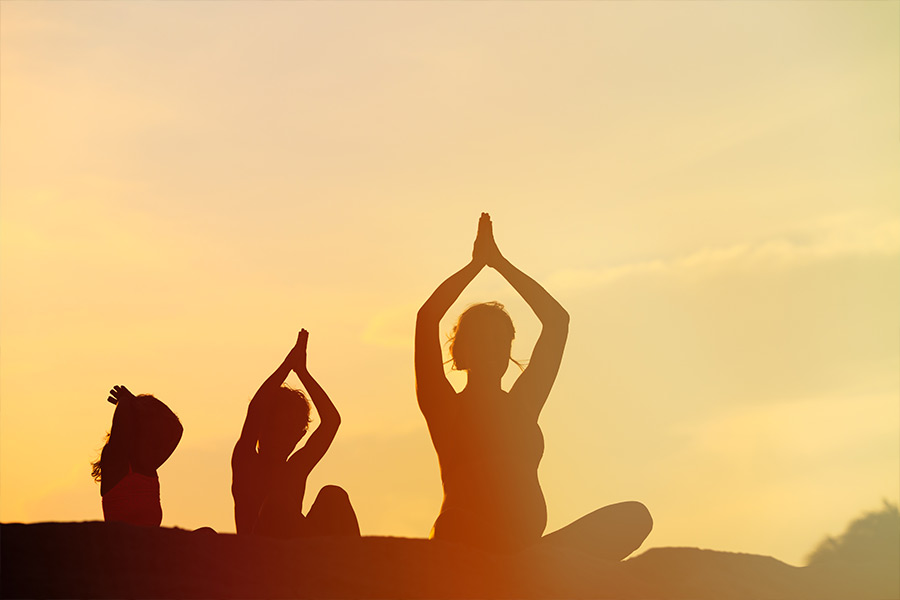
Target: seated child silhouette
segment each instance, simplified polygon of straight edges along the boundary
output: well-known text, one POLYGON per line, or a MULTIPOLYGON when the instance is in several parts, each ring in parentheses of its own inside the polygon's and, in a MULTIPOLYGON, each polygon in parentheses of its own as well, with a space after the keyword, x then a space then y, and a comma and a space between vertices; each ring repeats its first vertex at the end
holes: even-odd
POLYGON ((296 344, 279 367, 262 385, 250 402, 241 434, 232 454, 233 493, 237 533, 286 538, 322 535, 359 535, 358 523, 347 493, 338 486, 324 486, 307 515, 302 514, 302 505, 308 476, 330 447, 340 424, 340 415, 328 396, 307 370, 307 351, 308 333, 304 328, 298 335, 296 344), (320 418, 320 423, 300 449, 291 453, 307 431, 310 420, 310 405, 302 391, 282 385, 292 369, 308 392, 320 418))
POLYGON ((111 428, 99 459, 92 464, 94 479, 99 482, 105 521, 118 521, 138 525, 155 527, 160 525, 162 518, 157 470, 172 453, 181 439, 183 428, 177 416, 163 403, 153 396, 144 394, 136 396, 123 386, 114 386, 107 400, 116 406, 111 428))

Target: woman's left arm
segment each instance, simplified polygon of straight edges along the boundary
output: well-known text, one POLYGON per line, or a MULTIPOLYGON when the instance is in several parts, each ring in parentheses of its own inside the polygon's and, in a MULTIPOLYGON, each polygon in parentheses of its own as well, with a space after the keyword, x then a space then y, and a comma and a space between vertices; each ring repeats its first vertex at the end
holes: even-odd
POLYGON ((542 286, 503 257, 493 240, 492 227, 489 231, 491 251, 489 253, 488 265, 498 271, 530 306, 542 324, 542 329, 527 367, 517 380, 510 393, 523 398, 531 407, 537 416, 545 403, 559 370, 568 334, 569 314, 542 286))

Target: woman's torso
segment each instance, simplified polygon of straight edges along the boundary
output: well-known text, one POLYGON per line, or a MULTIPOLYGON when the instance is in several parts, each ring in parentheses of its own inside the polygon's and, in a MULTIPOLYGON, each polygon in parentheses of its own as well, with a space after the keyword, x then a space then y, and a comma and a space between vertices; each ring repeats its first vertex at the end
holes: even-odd
POLYGON ((466 390, 452 398, 453 406, 428 423, 439 459, 444 493, 441 511, 432 534, 435 538, 456 539, 490 547, 520 547, 541 538, 546 523, 546 506, 537 473, 544 447, 542 434, 535 417, 531 416, 508 393, 500 391, 488 397, 479 397, 466 390))

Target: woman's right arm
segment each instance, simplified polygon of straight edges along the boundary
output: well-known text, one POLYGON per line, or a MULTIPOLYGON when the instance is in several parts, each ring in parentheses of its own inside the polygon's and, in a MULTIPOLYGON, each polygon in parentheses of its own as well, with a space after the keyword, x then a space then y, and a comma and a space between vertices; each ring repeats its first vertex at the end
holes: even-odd
POLYGON ((446 377, 444 370, 443 355, 440 340, 440 320, 466 287, 483 267, 473 260, 441 284, 417 312, 415 336, 415 360, 416 392, 420 408, 427 417, 439 399, 453 393, 453 389, 446 377))
POLYGON ((444 281, 432 294, 419 310, 417 314, 415 337, 415 368, 417 397, 420 408, 427 418, 442 399, 454 393, 453 389, 444 372, 443 355, 440 340, 440 321, 465 288, 486 265, 486 257, 480 234, 485 213, 482 213, 482 219, 479 223, 479 235, 476 239, 472 260, 464 267, 444 281))

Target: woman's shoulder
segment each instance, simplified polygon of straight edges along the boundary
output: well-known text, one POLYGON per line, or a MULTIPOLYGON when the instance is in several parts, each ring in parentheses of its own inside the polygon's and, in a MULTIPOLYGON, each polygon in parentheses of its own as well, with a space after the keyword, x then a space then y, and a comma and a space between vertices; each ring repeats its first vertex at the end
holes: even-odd
POLYGON ((430 393, 423 397, 420 391, 418 394, 419 405, 427 422, 430 424, 435 421, 444 421, 453 416, 456 412, 462 400, 460 394, 454 391, 449 385, 447 389, 441 392, 434 393, 430 393))

